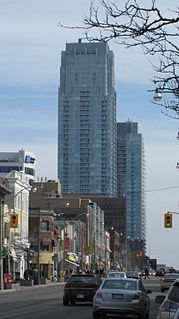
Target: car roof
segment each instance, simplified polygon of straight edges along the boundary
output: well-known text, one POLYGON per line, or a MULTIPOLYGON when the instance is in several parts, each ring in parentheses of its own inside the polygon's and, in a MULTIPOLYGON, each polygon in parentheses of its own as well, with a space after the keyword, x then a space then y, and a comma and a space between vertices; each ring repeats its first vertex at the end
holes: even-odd
POLYGON ((132 281, 139 281, 138 278, 133 278, 129 277, 131 278, 126 277, 126 278, 117 277, 113 278, 115 277, 109 277, 111 278, 108 277, 104 279, 106 280, 104 281, 109 280, 117 281, 115 280, 120 281, 127 281, 125 280, 129 281, 127 280, 132 281))
POLYGON ((112 273, 116 272, 119 273, 125 273, 125 271, 114 270, 110 270, 109 273, 111 272, 112 273))
POLYGON ((84 274, 78 273, 80 274, 71 274, 71 277, 76 277, 77 275, 77 277, 82 276, 85 277, 83 276, 88 277, 86 276, 91 277, 96 277, 96 275, 94 274, 84 274))

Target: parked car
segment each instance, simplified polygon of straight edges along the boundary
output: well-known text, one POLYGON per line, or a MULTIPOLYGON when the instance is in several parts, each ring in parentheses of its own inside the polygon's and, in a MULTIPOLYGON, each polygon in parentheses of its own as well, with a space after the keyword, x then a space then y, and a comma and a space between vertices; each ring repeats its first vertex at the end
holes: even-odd
POLYGON ((174 281, 178 278, 179 278, 179 274, 175 273, 167 273, 162 277, 161 282, 161 292, 163 292, 167 289, 169 289, 169 288, 174 281))
POLYGON ((149 269, 149 275, 151 276, 155 276, 156 272, 154 269, 149 269))
POLYGON ((70 302, 71 304, 75 304, 75 302, 92 302, 97 289, 98 289, 101 283, 101 282, 98 276, 89 274, 72 274, 69 278, 67 282, 64 287, 63 304, 65 306, 67 306, 70 302))
POLYGON ((114 271, 110 271, 107 276, 107 278, 126 278, 126 272, 114 271))
POLYGON ((155 301, 156 303, 160 304, 160 306, 158 312, 157 319, 173 319, 176 312, 179 306, 179 279, 177 279, 170 287, 168 292, 166 296, 164 295, 160 295, 156 296, 155 301))
POLYGON ((112 315, 136 315, 140 318, 148 318, 149 314, 150 299, 147 293, 151 293, 151 290, 145 290, 145 289, 140 279, 128 278, 106 278, 103 282, 100 287, 97 291, 93 299, 93 318, 96 319, 107 314, 112 315))

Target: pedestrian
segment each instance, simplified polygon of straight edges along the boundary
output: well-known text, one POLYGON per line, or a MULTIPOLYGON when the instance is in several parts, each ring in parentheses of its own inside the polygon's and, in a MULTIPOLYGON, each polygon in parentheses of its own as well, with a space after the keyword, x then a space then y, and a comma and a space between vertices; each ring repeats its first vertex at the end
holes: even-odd
POLYGON ((149 276, 149 272, 147 266, 145 268, 145 279, 147 278, 151 278, 149 276))

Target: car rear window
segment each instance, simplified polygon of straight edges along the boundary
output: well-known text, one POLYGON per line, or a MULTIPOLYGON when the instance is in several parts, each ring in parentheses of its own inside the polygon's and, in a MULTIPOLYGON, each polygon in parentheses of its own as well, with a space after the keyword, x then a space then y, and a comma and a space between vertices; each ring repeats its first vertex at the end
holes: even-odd
POLYGON ((91 283, 95 283, 95 277, 93 276, 80 276, 76 275, 78 276, 72 276, 69 278, 69 282, 78 282, 91 283))
POLYGON ((168 279, 175 280, 175 279, 179 278, 179 274, 165 274, 164 277, 164 279, 168 279))
POLYGON ((108 280, 104 281, 104 282, 102 286, 102 289, 115 289, 132 290, 136 290, 137 288, 137 283, 135 281, 123 280, 119 281, 121 280, 108 280))
POLYGON ((120 278, 124 278, 124 273, 109 273, 108 277, 113 278, 117 277, 120 278))

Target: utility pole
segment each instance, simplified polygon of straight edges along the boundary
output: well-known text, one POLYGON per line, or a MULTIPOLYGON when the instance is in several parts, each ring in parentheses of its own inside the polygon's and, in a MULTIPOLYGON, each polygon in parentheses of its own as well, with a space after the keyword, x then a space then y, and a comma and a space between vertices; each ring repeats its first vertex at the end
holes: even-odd
POLYGON ((41 222, 40 215, 40 209, 39 211, 39 216, 38 231, 38 245, 37 260, 37 264, 38 278, 38 285, 40 285, 40 227, 41 229, 40 224, 40 220, 41 222))

